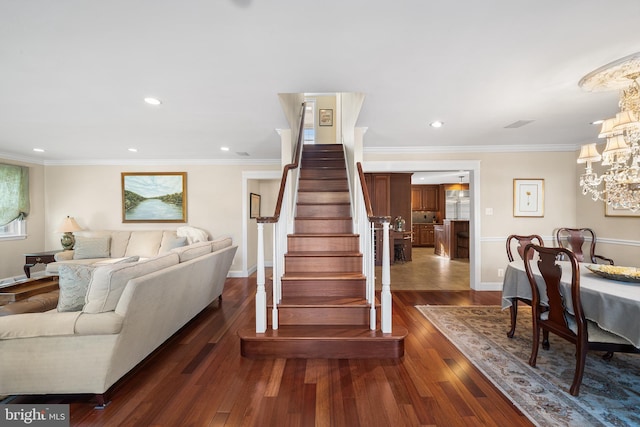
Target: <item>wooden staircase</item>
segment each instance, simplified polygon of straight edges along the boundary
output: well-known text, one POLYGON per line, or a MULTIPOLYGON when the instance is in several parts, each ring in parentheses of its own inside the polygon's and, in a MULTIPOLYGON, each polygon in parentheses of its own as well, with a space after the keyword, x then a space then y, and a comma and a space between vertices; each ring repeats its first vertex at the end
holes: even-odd
POLYGON ((342 144, 325 145, 305 145, 302 155, 294 226, 295 232, 287 237, 288 251, 285 255, 284 272, 282 279, 282 298, 278 308, 279 315, 278 330, 268 329, 263 335, 250 330, 240 330, 242 356, 256 358, 400 358, 404 353, 404 338, 407 332, 405 328, 395 328, 389 335, 370 328, 370 305, 366 298, 366 279, 363 273, 363 262, 359 247, 359 235, 354 234, 348 181, 342 144))

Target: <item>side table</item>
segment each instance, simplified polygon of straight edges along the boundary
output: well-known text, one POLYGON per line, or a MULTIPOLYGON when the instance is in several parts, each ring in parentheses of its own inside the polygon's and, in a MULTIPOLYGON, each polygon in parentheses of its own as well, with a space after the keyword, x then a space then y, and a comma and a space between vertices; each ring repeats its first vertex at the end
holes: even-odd
POLYGON ((54 257, 56 253, 61 252, 60 250, 53 250, 55 251, 50 251, 33 253, 25 254, 25 264, 23 268, 27 278, 30 278, 30 269, 38 263, 47 264, 55 261, 54 257))

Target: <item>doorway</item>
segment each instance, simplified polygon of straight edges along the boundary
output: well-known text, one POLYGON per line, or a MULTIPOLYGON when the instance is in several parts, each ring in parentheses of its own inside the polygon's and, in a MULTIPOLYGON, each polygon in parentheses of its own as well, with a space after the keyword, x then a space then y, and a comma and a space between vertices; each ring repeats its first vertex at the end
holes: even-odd
MULTIPOLYGON (((420 171, 430 172, 439 171, 465 171, 469 178, 469 250, 468 271, 463 266, 455 272, 451 269, 459 266, 458 261, 429 256, 430 268, 421 269, 417 266, 411 268, 421 271, 414 273, 418 276, 411 280, 419 283, 421 274, 437 274, 441 276, 449 274, 457 278, 460 271, 468 275, 468 285, 467 289, 480 290, 480 261, 481 257, 480 240, 480 234, 481 224, 479 211, 480 189, 480 160, 436 160, 430 161, 363 161, 363 169, 367 172, 409 172, 416 173, 420 171), (449 269, 439 268, 449 265, 449 269)), ((400 283, 395 288, 392 275, 391 289, 399 289, 400 283)), ((457 288, 460 282, 454 279, 457 288)), ((381 276, 378 271, 376 281, 381 276)))

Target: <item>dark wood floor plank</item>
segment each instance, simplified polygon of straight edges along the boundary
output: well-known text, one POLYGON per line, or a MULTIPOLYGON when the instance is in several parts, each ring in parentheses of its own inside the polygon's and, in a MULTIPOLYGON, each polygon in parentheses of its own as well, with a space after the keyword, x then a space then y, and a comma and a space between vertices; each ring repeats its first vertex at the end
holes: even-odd
MULTIPOLYGON (((255 327, 254 299, 256 278, 228 278, 222 303, 213 303, 111 390, 111 404, 102 410, 95 410, 93 397, 86 395, 60 396, 18 396, 14 403, 70 403, 71 426, 145 426, 172 427, 176 425, 209 426, 367 426, 426 425, 448 426, 491 425, 528 426, 532 424, 413 306, 426 304, 463 305, 499 305, 500 292, 448 291, 428 291, 410 290, 393 292, 393 323, 406 327, 410 331, 405 341, 405 355, 400 359, 295 359, 253 360, 240 357, 239 329, 255 327)), ((508 313, 505 312, 505 333, 509 324, 508 313)))

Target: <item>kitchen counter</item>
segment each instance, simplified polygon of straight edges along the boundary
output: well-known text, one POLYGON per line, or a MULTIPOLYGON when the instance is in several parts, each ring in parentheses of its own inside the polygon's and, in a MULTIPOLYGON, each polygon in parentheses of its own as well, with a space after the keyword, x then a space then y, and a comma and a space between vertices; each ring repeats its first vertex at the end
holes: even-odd
POLYGON ((452 258, 469 259, 469 220, 444 220, 443 224, 434 226, 434 236, 435 244, 434 253, 443 257, 452 258))

